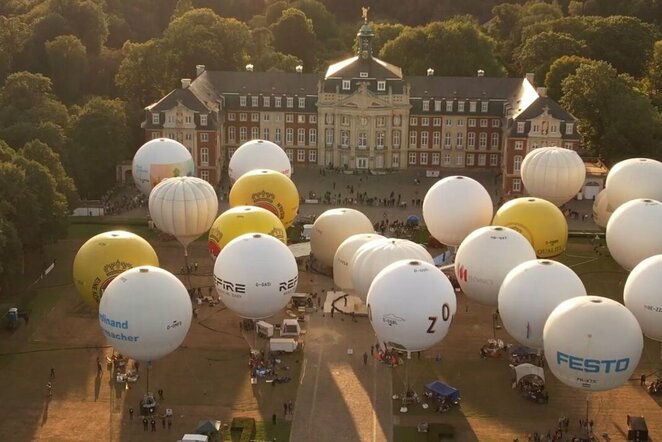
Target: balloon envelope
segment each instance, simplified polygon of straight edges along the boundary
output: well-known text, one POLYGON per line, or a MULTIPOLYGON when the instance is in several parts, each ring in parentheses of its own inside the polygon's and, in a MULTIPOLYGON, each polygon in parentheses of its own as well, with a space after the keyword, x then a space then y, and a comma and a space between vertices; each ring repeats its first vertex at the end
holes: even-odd
POLYGON ((613 259, 626 270, 632 270, 638 263, 651 256, 662 254, 662 202, 646 199, 635 199, 627 202, 618 207, 610 218, 606 230, 606 242, 613 259))
POLYGON ((632 313, 621 304, 610 299, 596 296, 580 296, 564 301, 553 310, 544 327, 543 337, 545 358, 553 374, 561 381, 571 387, 588 391, 610 390, 621 385, 629 379, 639 362, 643 348, 643 337, 640 327, 632 313))
POLYGON ((216 217, 218 210, 218 199, 213 187, 205 180, 195 177, 179 177, 164 180, 155 187, 150 194, 149 201, 149 209, 152 219, 157 227, 164 232, 176 237, 181 244, 186 248, 190 243, 209 230, 216 217))
POLYGON ((164 179, 179 176, 191 176, 195 174, 194 162, 190 152, 185 146, 174 140, 166 138, 160 138, 151 140, 142 145, 135 154, 132 163, 132 175, 138 189, 145 195, 149 195, 154 186, 155 186, 164 179))
POLYGON ((230 159, 228 166, 228 171, 230 179, 234 182, 244 174, 252 170, 259 169, 268 169, 277 171, 289 177, 291 176, 291 165, 288 157, 284 150, 276 144, 269 141, 259 140, 251 140, 243 144, 235 151, 230 159))
POLYGON ((493 214, 493 204, 488 192, 477 180, 464 176, 450 176, 440 180, 429 189, 424 198, 422 210, 425 223, 432 236, 443 244, 458 246, 468 234, 477 228, 489 225, 493 214))
POLYGON ((241 317, 252 319, 262 319, 273 315, 286 306, 296 288, 298 280, 298 269, 294 256, 287 246, 277 239, 269 235, 256 233, 242 235, 230 241, 219 253, 214 266, 214 282, 221 299, 226 306, 241 317))
POLYGON ((282 223, 277 216, 265 209, 253 206, 238 206, 227 210, 220 215, 214 222, 209 232, 208 243, 209 251, 213 261, 229 241, 245 233, 264 233, 272 236, 287 244, 287 238, 285 229, 282 223))
POLYGON ((659 287, 662 287, 662 255, 656 255, 645 259, 638 264, 631 272, 626 281, 624 289, 624 304, 634 315, 637 319, 645 335, 652 339, 662 342, 662 292, 659 287))
POLYGON ((328 210, 321 214, 314 222, 310 238, 311 252, 318 261, 328 267, 334 266, 333 262, 336 251, 342 242, 349 237, 355 234, 374 232, 373 226, 368 217, 358 210, 345 208, 338 208, 328 210))
POLYGON ((568 236, 568 227, 567 222, 563 214, 555 205, 548 201, 538 198, 526 197, 524 198, 517 198, 507 202, 497 210, 492 224, 508 227, 522 234, 531 244, 534 248, 536 255, 541 258, 546 258, 558 255, 565 250, 568 236))
POLYGON ((549 260, 532 260, 520 264, 508 273, 499 290, 498 299, 498 310, 504 326, 510 335, 523 345, 533 348, 543 349, 543 332, 545 324, 550 314, 561 302, 574 297, 586 295, 586 290, 580 278, 568 267, 558 262, 549 260))
POLYGON ((105 290, 110 282, 121 273, 131 268, 145 265, 158 266, 159 261, 155 251, 149 243, 141 237, 132 233, 124 231, 109 231, 90 238, 78 251, 73 263, 73 278, 77 291, 86 303, 97 308, 105 290))
POLYGON ((630 158, 622 161, 614 165, 608 173, 605 185, 609 190, 609 204, 612 210, 614 210, 626 202, 635 199, 650 199, 662 201, 662 163, 656 160, 645 158, 630 158))
POLYGON ((384 239, 384 237, 375 233, 363 233, 352 235, 342 242, 336 251, 333 263, 333 276, 335 285, 341 290, 350 291, 354 288, 353 284, 350 264, 355 253, 361 246, 371 241, 378 239, 384 239))
POLYGON ((276 171, 264 169, 258 169, 246 173, 239 178, 231 188, 229 196, 230 207, 235 207, 241 205, 250 205, 267 209, 278 217, 286 228, 292 224, 298 211, 299 203, 299 195, 295 184, 285 175, 276 171))
POLYGON ((593 206, 593 219, 596 225, 604 229, 607 225, 609 219, 613 213, 613 209, 609 205, 607 189, 605 188, 598 193, 594 201, 593 206))
POLYGON ((454 289, 446 276, 432 264, 418 260, 401 260, 389 265, 378 274, 370 288, 367 300, 370 321, 380 341, 399 350, 411 352, 426 350, 441 341, 446 335, 457 307, 454 289))
POLYGON ((458 249, 455 260, 455 274, 462 290, 467 296, 483 304, 496 306, 500 286, 507 274, 515 267, 523 262, 535 259, 536 255, 530 243, 519 233, 515 230, 500 226, 486 226, 476 230, 466 237, 458 249))
POLYGON ((124 272, 109 284, 99 306, 99 321, 108 343, 125 356, 141 361, 153 361, 163 357, 175 350, 183 341, 189 329, 192 317, 192 308, 190 298, 185 286, 176 277, 165 270, 150 266, 141 266, 124 272))
POLYGON ((521 173, 522 181, 528 193, 532 196, 544 199, 551 202, 557 206, 561 206, 576 196, 583 186, 586 174, 586 168, 582 159, 574 150, 557 147, 544 147, 531 150, 525 157, 521 166, 521 173))

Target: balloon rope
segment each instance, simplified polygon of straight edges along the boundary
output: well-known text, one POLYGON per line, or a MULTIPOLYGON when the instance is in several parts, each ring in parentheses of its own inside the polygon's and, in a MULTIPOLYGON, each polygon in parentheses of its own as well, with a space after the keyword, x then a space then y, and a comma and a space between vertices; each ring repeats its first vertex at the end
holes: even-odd
POLYGON ((188 254, 187 247, 184 247, 184 259, 185 265, 184 270, 186 277, 189 291, 190 290, 192 289, 190 270, 188 260, 188 254))

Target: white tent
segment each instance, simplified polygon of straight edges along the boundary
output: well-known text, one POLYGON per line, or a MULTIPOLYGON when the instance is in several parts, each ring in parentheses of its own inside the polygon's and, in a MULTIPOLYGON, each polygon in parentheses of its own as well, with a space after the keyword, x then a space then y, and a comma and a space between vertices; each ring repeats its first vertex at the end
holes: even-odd
POLYGON ((517 384, 522 378, 531 375, 537 376, 543 380, 543 382, 545 381, 544 372, 543 368, 529 363, 524 363, 514 367, 516 375, 516 380, 517 384))

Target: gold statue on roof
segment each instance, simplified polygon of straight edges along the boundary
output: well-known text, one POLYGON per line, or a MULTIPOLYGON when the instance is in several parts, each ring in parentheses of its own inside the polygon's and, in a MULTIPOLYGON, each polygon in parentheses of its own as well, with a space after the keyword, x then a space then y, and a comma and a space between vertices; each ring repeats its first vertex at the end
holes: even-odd
POLYGON ((371 7, 362 7, 362 18, 363 18, 365 23, 369 22, 368 21, 368 12, 370 8, 371 7))

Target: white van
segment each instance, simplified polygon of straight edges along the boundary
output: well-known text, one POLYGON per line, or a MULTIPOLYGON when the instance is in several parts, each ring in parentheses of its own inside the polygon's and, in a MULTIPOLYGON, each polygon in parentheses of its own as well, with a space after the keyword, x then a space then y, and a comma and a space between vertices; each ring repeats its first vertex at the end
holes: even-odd
POLYGON ((284 352, 290 353, 296 350, 298 345, 297 341, 291 338, 270 338, 270 351, 275 352, 279 351, 284 352))

